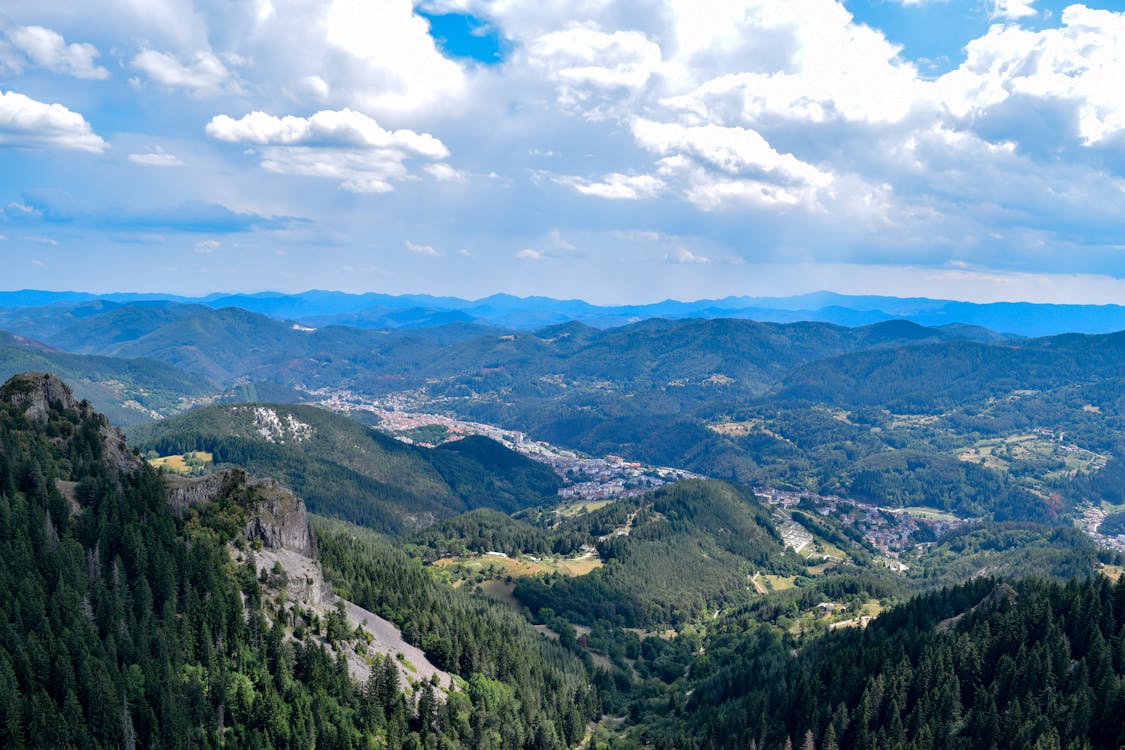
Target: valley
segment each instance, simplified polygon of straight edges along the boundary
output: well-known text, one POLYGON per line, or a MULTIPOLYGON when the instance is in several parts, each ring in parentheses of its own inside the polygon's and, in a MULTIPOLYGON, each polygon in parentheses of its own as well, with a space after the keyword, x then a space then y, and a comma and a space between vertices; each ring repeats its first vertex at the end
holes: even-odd
MULTIPOLYGON (((311 665, 300 679, 362 713, 346 685, 358 683, 380 708, 347 726, 396 748, 411 742, 507 748, 729 747, 726 737, 749 738, 743 717, 755 715, 752 741, 781 748, 780 731, 860 742, 859 730, 831 715, 756 710, 821 669, 816 653, 851 648, 905 618, 943 616, 900 638, 935 649, 949 619, 987 617, 985 581, 1049 599, 1049 581, 1116 581, 1125 562, 1125 405, 1118 395, 1114 336, 1046 342, 887 323, 859 328, 717 320, 645 321, 602 331, 570 322, 544 329, 501 331, 462 326, 400 331, 297 324, 250 313, 163 304, 152 309, 117 306, 94 312, 133 332, 103 342, 90 320, 55 329, 39 314, 40 331, 90 351, 71 363, 82 381, 117 384, 107 403, 118 410, 140 386, 97 378, 107 351, 158 358, 137 372, 179 373, 160 407, 104 445, 119 466, 163 484, 175 510, 170 535, 214 544, 214 586, 236 587, 258 633, 276 633, 286 658, 335 664, 331 687, 311 665), (309 508, 316 554, 271 547, 280 532, 256 532, 261 505, 240 489, 212 490, 185 504, 175 499, 196 483, 216 483, 232 471, 256 477, 249 486, 287 486, 309 508), (801 669, 772 688, 752 687, 748 674, 782 672, 801 669)), ((6 421, 10 447, 42 442, 52 459, 17 458, 9 497, 36 497, 35 462, 46 467, 47 546, 60 533, 80 545, 91 541, 87 527, 51 516, 51 485, 82 518, 99 519, 99 498, 113 493, 71 436, 96 417, 76 399, 56 405, 48 396, 33 408, 48 419, 30 439, 17 414, 6 421)), ((274 695, 256 670, 234 680, 258 700, 274 695)), ((835 699, 849 717, 863 714, 851 687, 835 699)), ((245 718, 212 691, 212 707, 245 718)), ((123 542, 107 543, 115 555, 133 554, 123 542)), ((27 337, 11 340, 17 350, 36 347, 27 337)), ((33 673, 20 666, 20 684, 33 685, 33 673)), ((136 732, 165 732, 161 719, 136 732)), ((892 731, 871 718, 871 732, 892 731)), ((869 688, 875 674, 854 675, 869 688)))

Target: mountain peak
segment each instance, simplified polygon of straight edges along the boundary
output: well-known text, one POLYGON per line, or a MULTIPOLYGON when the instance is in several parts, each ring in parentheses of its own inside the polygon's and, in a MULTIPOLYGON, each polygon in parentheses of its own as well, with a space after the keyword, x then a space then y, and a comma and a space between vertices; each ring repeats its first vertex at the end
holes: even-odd
POLYGON ((128 472, 136 471, 144 464, 143 460, 130 451, 120 430, 110 425, 107 419, 85 401, 78 402, 70 386, 53 374, 26 372, 12 376, 0 389, 0 405, 8 405, 29 421, 49 428, 52 420, 52 409, 56 411, 55 419, 67 425, 58 433, 64 440, 73 434, 74 425, 90 421, 94 422, 102 444, 102 458, 119 471, 128 472), (71 412, 62 418, 58 418, 58 412, 71 412))
POLYGON ((64 409, 77 409, 78 404, 70 387, 54 375, 45 373, 20 373, 9 379, 0 389, 0 400, 23 410, 23 415, 29 420, 45 424, 49 418, 50 407, 56 405, 64 409))

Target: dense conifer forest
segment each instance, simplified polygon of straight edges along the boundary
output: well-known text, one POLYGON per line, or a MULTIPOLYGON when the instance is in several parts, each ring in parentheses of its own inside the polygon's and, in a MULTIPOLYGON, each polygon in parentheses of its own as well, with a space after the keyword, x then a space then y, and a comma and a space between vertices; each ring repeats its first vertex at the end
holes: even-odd
POLYGON ((238 534, 246 521, 247 492, 232 484, 217 501, 174 517, 158 475, 120 448, 124 440, 84 403, 52 401, 42 421, 30 420, 10 401, 37 387, 35 380, 12 380, 0 393, 0 687, 0 746, 44 748, 330 748, 405 747, 559 748, 574 745, 594 711, 594 697, 580 661, 539 636, 518 617, 454 591, 441 591, 399 553, 328 534, 323 544, 330 562, 345 549, 351 566, 334 565, 346 587, 365 602, 394 616, 457 677, 458 684, 447 697, 427 682, 405 692, 392 661, 375 656, 369 680, 354 682, 342 657, 331 655, 332 624, 320 639, 311 627, 302 640, 264 602, 253 569, 233 564, 229 550, 244 543, 238 534))

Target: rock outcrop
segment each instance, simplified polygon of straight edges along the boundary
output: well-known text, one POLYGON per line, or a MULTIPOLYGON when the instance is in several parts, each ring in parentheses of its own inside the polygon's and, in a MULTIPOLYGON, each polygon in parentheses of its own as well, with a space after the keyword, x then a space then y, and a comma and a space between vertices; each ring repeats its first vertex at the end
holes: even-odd
POLYGON ((272 479, 256 478, 236 469, 196 478, 188 478, 171 475, 165 477, 166 497, 175 514, 180 518, 189 506, 214 501, 226 494, 239 493, 239 503, 246 509, 248 520, 242 534, 251 542, 259 541, 265 549, 284 549, 316 560, 317 554, 316 543, 303 500, 272 479))
POLYGON ((0 398, 18 409, 22 408, 23 414, 28 420, 44 424, 48 422, 51 406, 59 410, 79 410, 79 404, 76 400, 71 389, 61 380, 54 375, 42 373, 24 373, 11 377, 0 391, 0 398))
POLYGON ((245 536, 251 541, 260 540, 266 549, 285 549, 316 559, 317 551, 315 539, 306 511, 304 502, 287 489, 270 479, 256 479, 250 480, 255 496, 255 503, 252 510, 251 519, 244 529, 245 536))
POLYGON ((222 492, 224 482, 227 476, 228 472, 222 472, 215 474, 192 478, 183 477, 172 474, 166 474, 163 478, 167 500, 177 518, 181 518, 186 510, 191 506, 214 501, 222 492))
POLYGON ((137 471, 143 467, 144 461, 129 449, 123 433, 113 426, 87 402, 76 400, 70 387, 55 375, 43 373, 21 373, 10 378, 0 389, 0 401, 12 405, 30 421, 45 425, 50 421, 52 408, 58 412, 72 412, 81 420, 96 420, 101 434, 104 460, 121 472, 137 471))

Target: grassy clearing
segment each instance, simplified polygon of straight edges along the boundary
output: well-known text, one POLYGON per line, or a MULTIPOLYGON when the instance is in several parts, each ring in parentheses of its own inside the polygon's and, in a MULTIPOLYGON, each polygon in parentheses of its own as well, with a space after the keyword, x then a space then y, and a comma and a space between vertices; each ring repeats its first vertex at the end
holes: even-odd
POLYGON ((953 522, 960 520, 957 516, 948 513, 935 508, 920 506, 910 506, 902 509, 903 513, 925 520, 953 522))
POLYGON ((433 563, 438 568, 448 568, 454 573, 459 572, 490 575, 490 577, 500 579, 508 577, 519 578, 557 573, 571 577, 584 575, 602 566, 602 561, 594 554, 589 553, 575 558, 546 558, 538 560, 532 560, 528 558, 514 558, 483 554, 439 559, 433 563))
POLYGON ((149 463, 158 470, 165 467, 169 470, 181 474, 189 474, 193 468, 190 464, 199 464, 205 466, 213 463, 213 453, 201 451, 196 451, 180 455, 171 455, 149 459, 149 463))
POLYGON ((957 457, 963 461, 978 463, 988 468, 1007 472, 1015 462, 1050 460, 1063 462, 1063 471, 1052 472, 1051 476, 1060 476, 1097 471, 1104 466, 1105 458, 1091 451, 1066 445, 1048 436, 1035 433, 1020 433, 996 439, 981 440, 960 452, 957 457))
POLYGON ((751 434, 763 434, 783 442, 791 443, 791 441, 772 430, 764 420, 753 419, 745 421, 737 422, 731 421, 719 422, 706 425, 709 430, 723 436, 735 438, 744 437, 751 434))
POLYGON ((819 606, 802 612, 787 628, 788 632, 797 635, 821 629, 833 630, 839 628, 864 627, 884 610, 878 599, 869 599, 857 607, 846 605, 840 602, 825 602, 823 607, 819 606))
POLYGON ((1112 581, 1117 582, 1125 572, 1125 567, 1117 565, 1103 565, 1099 572, 1107 577, 1112 581))
POLYGON ((625 628, 626 631, 635 633, 643 640, 652 637, 660 638, 664 640, 673 640, 677 635, 677 631, 673 629, 669 629, 662 631, 657 631, 647 630, 640 628, 625 628))
POLYGON ((932 425, 939 421, 940 417, 936 415, 921 414, 921 415, 904 414, 902 415, 891 415, 890 427, 894 428, 903 427, 922 427, 932 425))
POLYGON ((850 558, 847 552, 832 542, 814 536, 813 544, 805 547, 803 553, 806 558, 815 557, 821 555, 825 555, 833 558, 837 558, 841 561, 848 561, 850 558))
POLYGON ((555 564, 558 571, 562 574, 569 577, 576 577, 585 575, 602 566, 602 562, 594 553, 590 553, 577 558, 560 559, 555 564))
POLYGON ((557 515, 563 518, 568 518, 573 517, 598 510, 610 504, 614 500, 582 500, 558 506, 554 511, 557 515))
POLYGON ((758 580, 763 584, 767 591, 772 592, 777 592, 787 590, 795 587, 796 576, 783 576, 768 574, 763 574, 758 576, 758 580))

